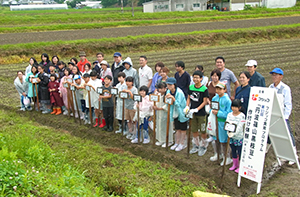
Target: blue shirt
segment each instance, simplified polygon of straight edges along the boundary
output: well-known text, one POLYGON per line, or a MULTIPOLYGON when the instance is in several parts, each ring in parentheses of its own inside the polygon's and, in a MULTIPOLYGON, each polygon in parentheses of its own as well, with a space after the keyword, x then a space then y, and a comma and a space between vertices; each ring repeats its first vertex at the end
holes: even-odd
POLYGON ((241 86, 237 87, 235 95, 235 99, 240 99, 242 103, 242 109, 241 111, 245 114, 245 118, 247 116, 248 102, 249 104, 250 91, 251 87, 248 85, 243 87, 241 86))
POLYGON ((150 88, 151 92, 154 92, 155 88, 155 86, 157 82, 161 77, 158 72, 156 72, 153 77, 152 80, 152 82, 150 88))

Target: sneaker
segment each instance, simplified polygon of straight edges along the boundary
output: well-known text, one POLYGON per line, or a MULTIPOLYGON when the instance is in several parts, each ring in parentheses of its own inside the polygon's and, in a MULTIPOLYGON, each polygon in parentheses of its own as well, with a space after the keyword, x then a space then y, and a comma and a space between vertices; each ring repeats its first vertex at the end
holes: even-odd
POLYGON ((73 113, 71 111, 70 116, 73 116, 73 113))
MULTIPOLYGON (((169 148, 173 143, 174 142, 169 142, 168 145, 169 148)), ((163 143, 162 146, 164 149, 166 147, 166 143, 163 143)))
POLYGON ((214 140, 212 136, 210 136, 207 140, 208 143, 212 142, 214 140))
POLYGON ((193 147, 190 151, 190 152, 188 153, 193 154, 199 151, 199 146, 193 145, 193 147))
POLYGON ((43 111, 42 110, 42 114, 47 114, 51 112, 51 110, 47 109, 43 111))
POLYGON ((295 162, 291 161, 289 161, 288 165, 290 165, 290 166, 295 164, 295 162))
POLYGON ((121 133, 122 133, 122 130, 120 129, 118 130, 116 130, 115 133, 118 133, 116 134, 121 133))
POLYGON ((126 135, 126 139, 130 139, 131 138, 133 134, 130 133, 126 135))
POLYGON ((32 107, 31 106, 26 108, 28 111, 32 111, 32 107))
POLYGON ((68 111, 66 109, 63 113, 63 115, 68 115, 68 111))
POLYGON ((20 111, 26 111, 25 108, 21 107, 23 108, 20 108, 20 111))
MULTIPOLYGON (((233 162, 231 158, 229 157, 230 158, 226 158, 226 164, 224 165, 228 165, 232 163, 233 162)), ((222 167, 224 164, 224 157, 222 161, 220 164, 222 167)))
POLYGON ((138 138, 134 138, 136 139, 131 140, 131 143, 138 143, 138 138))
POLYGON ((155 144, 157 146, 161 146, 165 143, 157 141, 155 144))
POLYGON ((174 150, 177 148, 178 144, 175 144, 169 149, 174 150))
POLYGON ((133 133, 130 139, 130 140, 134 140, 136 137, 133 133))
POLYGON ((176 147, 175 151, 179 151, 183 150, 183 146, 184 145, 180 144, 176 147))
POLYGON ((143 144, 147 144, 150 143, 150 139, 144 139, 143 144))
POLYGON ((202 156, 206 153, 207 149, 208 148, 202 147, 199 148, 198 156, 202 156))
MULTIPOLYGON (((211 158, 210 156, 210 161, 214 161, 212 162, 217 161, 218 156, 216 152, 211 158)), ((222 154, 220 154, 219 157, 221 160, 223 158, 222 154)))

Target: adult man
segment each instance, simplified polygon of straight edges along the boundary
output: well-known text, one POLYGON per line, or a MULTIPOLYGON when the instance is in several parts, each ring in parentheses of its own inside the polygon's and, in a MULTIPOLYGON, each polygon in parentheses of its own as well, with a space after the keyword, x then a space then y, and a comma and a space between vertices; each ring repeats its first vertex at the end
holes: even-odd
POLYGON ((265 79, 261 74, 256 71, 257 67, 257 61, 255 60, 248 60, 246 64, 244 65, 248 68, 247 69, 251 76, 249 83, 250 87, 257 86, 262 87, 266 87, 265 83, 265 79))
POLYGON ((190 75, 183 69, 185 69, 185 65, 183 61, 177 61, 175 64, 175 68, 177 72, 175 74, 174 78, 175 78, 177 82, 176 84, 184 93, 186 99, 188 95, 188 93, 189 87, 191 79, 190 75))
POLYGON ((225 60, 222 56, 218 56, 215 60, 216 66, 219 71, 220 69, 221 75, 220 82, 222 82, 226 84, 227 89, 227 93, 230 97, 232 101, 235 97, 236 88, 239 86, 239 81, 238 83, 237 79, 232 71, 226 68, 225 67, 225 60), (231 83, 234 83, 234 90, 232 96, 231 93, 231 89, 230 87, 231 83))
POLYGON ((90 63, 86 58, 86 53, 83 51, 81 51, 79 55, 80 59, 80 60, 77 64, 78 69, 79 67, 80 72, 84 73, 83 72, 85 71, 84 66, 87 62, 88 63, 90 64, 90 63))
MULTIPOLYGON (((272 82, 274 82, 268 87, 271 88, 275 88, 278 95, 279 101, 287 124, 290 134, 294 148, 295 152, 297 152, 295 142, 294 136, 293 136, 289 120, 289 117, 291 113, 292 109, 292 101, 291 90, 289 86, 282 82, 283 77, 284 73, 281 68, 274 68, 270 73, 272 78, 272 82)), ((290 161, 289 164, 291 165, 295 163, 290 161)))
MULTIPOLYGON (((151 82, 152 84, 153 73, 151 68, 147 66, 147 57, 145 56, 140 56, 139 61, 141 67, 139 69, 139 87, 143 86, 144 85, 150 88, 151 82)), ((153 90, 148 91, 150 92, 153 90)))
POLYGON ((121 53, 117 52, 115 52, 113 56, 114 58, 114 64, 113 62, 112 67, 111 71, 112 69, 113 81, 113 87, 114 87, 119 83, 118 80, 118 73, 123 71, 126 68, 123 65, 122 57, 121 53))

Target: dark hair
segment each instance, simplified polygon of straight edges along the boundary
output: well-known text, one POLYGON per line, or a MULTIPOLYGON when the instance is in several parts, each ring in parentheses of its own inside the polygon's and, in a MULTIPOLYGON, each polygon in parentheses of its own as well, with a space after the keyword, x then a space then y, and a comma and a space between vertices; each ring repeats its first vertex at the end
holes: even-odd
POLYGON ((55 66, 51 61, 49 64, 49 68, 51 66, 55 67, 55 66))
POLYGON ((66 67, 64 71, 68 71, 68 72, 70 76, 71 72, 70 68, 67 67, 67 69, 66 67))
POLYGON ((17 72, 17 76, 20 71, 24 76, 24 72, 20 70, 18 71, 17 72))
MULTIPOLYGON (((77 73, 76 74, 81 75, 82 75, 82 74, 78 67, 76 66, 74 66, 72 67, 77 69, 77 73)), ((73 73, 74 74, 75 76, 75 73, 73 73)), ((73 71, 72 70, 72 72, 73 72, 73 71)), ((73 77, 74 77, 74 76, 73 75, 73 77)))
POLYGON ((33 57, 32 56, 29 60, 30 62, 31 59, 35 62, 33 63, 37 63, 36 59, 33 57))
POLYGON ((84 66, 84 67, 87 66, 88 66, 90 70, 91 68, 91 64, 90 63, 86 63, 84 66))
POLYGON ((170 70, 166 67, 162 67, 161 72, 168 73, 169 73, 170 70))
POLYGON ((247 71, 242 71, 241 73, 240 71, 239 77, 242 73, 243 74, 245 75, 247 79, 250 79, 251 77, 250 73, 247 71))
POLYGON ((139 91, 145 91, 147 96, 149 90, 147 86, 144 85, 140 87, 139 91))
POLYGON ((55 80, 57 80, 57 78, 56 74, 51 74, 50 77, 55 77, 55 80))
POLYGON ((156 84, 156 88, 159 89, 166 88, 167 86, 168 85, 164 82, 159 82, 161 83, 156 84))
POLYGON ((37 66, 37 68, 40 67, 44 70, 44 66, 40 64, 37 66))
MULTIPOLYGON (((202 65, 198 65, 194 68, 196 69, 197 68, 201 71, 205 70, 204 69, 202 65)), ((202 73, 203 73, 203 72, 202 71, 202 73)))
POLYGON ((159 67, 163 68, 165 65, 161 62, 157 62, 155 65, 155 70, 156 72, 156 68, 159 67))
POLYGON ((38 64, 33 64, 33 67, 32 65, 31 71, 34 75, 35 74, 38 73, 38 68, 37 68, 38 64), (36 72, 34 73, 32 71, 32 68, 36 68, 34 69, 36 69, 36 72))
POLYGON ((200 71, 195 71, 193 74, 193 78, 196 74, 197 75, 201 78, 203 78, 203 73, 200 71))
POLYGON ((147 57, 145 56, 140 56, 140 58, 145 58, 143 59, 147 60, 147 57))
POLYGON ((234 99, 232 102, 231 107, 238 107, 238 108, 242 107, 242 104, 240 99, 234 99))
POLYGON ((43 56, 47 58, 46 62, 49 63, 50 62, 49 57, 47 53, 43 53, 41 56, 42 63, 43 62, 42 58, 43 56))
POLYGON ((220 70, 216 69, 215 69, 212 71, 210 76, 213 76, 215 74, 219 77, 219 81, 221 77, 221 73, 220 70))
POLYGON ((76 63, 77 65, 78 61, 75 57, 72 57, 70 60, 70 63, 73 59, 76 63))
POLYGON ((83 78, 89 78, 90 76, 90 74, 86 73, 83 75, 83 78))
POLYGON ((179 67, 183 67, 181 68, 185 69, 185 63, 182 61, 178 61, 175 63, 175 67, 177 65, 179 67))
POLYGON ((98 55, 102 55, 102 57, 104 57, 104 53, 100 52, 99 51, 96 55, 97 58, 98 55))
POLYGON ((217 58, 216 56, 215 62, 219 59, 221 59, 225 64, 225 60, 224 57, 220 56, 218 56, 217 58))
POLYGON ((68 62, 68 66, 70 63, 73 67, 74 66, 76 65, 72 62, 68 62))
POLYGON ((112 81, 112 77, 113 76, 107 75, 103 78, 105 79, 106 78, 110 80, 111 81, 112 81))
POLYGON ((127 82, 134 82, 134 78, 130 76, 129 76, 124 80, 127 82))
POLYGON ((97 76, 97 72, 94 70, 90 73, 90 77, 96 77, 97 76))
POLYGON ((59 57, 56 55, 54 55, 51 60, 51 61, 54 65, 53 59, 56 57, 58 60, 59 63, 59 57))
POLYGON ((64 65, 65 68, 66 66, 66 64, 62 61, 58 61, 57 65, 59 66, 60 65, 64 65))
POLYGON ((126 74, 123 72, 119 72, 117 76, 117 77, 121 77, 126 78, 126 74))

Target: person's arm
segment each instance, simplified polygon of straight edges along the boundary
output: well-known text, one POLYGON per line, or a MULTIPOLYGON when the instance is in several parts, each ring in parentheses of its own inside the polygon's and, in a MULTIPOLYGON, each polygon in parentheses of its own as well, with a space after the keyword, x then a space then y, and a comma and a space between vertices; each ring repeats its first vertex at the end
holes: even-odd
POLYGON ((208 98, 206 96, 205 98, 204 96, 203 101, 197 108, 198 111, 205 107, 205 106, 207 103, 208 98))
POLYGON ((235 95, 237 87, 239 87, 239 82, 237 81, 235 82, 234 83, 234 88, 233 95, 230 97, 232 101, 235 97, 235 95))
POLYGON ((147 86, 149 89, 152 83, 152 79, 150 79, 147 85, 147 86))
POLYGON ((289 87, 286 87, 284 90, 284 116, 285 119, 288 119, 291 113, 292 109, 292 100, 291 91, 289 87))

